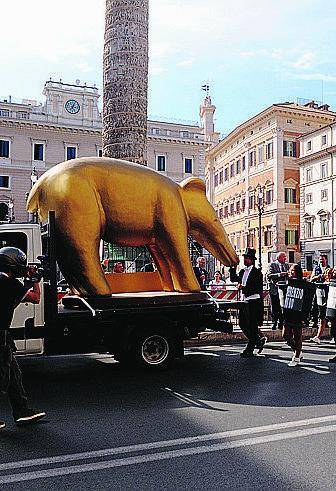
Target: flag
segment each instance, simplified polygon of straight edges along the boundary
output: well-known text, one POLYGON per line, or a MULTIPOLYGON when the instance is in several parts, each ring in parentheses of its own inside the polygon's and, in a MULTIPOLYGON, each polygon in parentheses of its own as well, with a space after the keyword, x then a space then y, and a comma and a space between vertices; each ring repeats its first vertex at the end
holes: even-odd
POLYGON ((203 91, 204 91, 208 92, 210 88, 211 87, 207 84, 203 85, 201 86, 203 87, 201 87, 203 91))

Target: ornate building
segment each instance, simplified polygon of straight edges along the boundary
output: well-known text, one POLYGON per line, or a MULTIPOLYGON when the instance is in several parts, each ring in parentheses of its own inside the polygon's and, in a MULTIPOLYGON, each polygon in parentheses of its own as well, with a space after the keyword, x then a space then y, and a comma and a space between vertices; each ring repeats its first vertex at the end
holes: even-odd
POLYGON ((322 253, 328 256, 329 264, 334 268, 336 264, 335 251, 336 227, 335 223, 336 201, 335 179, 336 173, 335 163, 336 149, 336 122, 306 134, 301 138, 300 179, 300 198, 301 238, 302 263, 308 270, 312 270, 313 262, 318 260, 318 256, 322 253))
MULTIPOLYGON (((98 107, 99 93, 95 86, 91 87, 81 84, 79 80, 74 85, 50 80, 45 83, 44 90, 45 101, 41 104, 31 100, 24 100, 19 103, 10 98, 0 101, 0 222, 7 215, 10 220, 14 218, 18 221, 26 221, 28 217, 25 208, 25 195, 29 191, 33 181, 51 167, 65 160, 77 157, 102 156, 102 117, 98 107)), ((161 172, 178 182, 191 175, 204 178, 205 158, 205 151, 212 141, 218 141, 218 134, 214 132, 213 123, 214 106, 206 98, 201 107, 201 125, 194 123, 179 123, 149 120, 147 133, 148 149, 148 166, 161 172)))
POLYGON ((281 103, 272 105, 236 128, 207 153, 206 170, 206 181, 208 195, 238 254, 242 253, 247 246, 258 249, 260 231, 262 247, 262 262, 265 266, 275 255, 276 251, 286 251, 290 262, 298 261, 300 257, 299 238, 299 169, 298 159, 300 148, 298 139, 300 135, 321 127, 333 121, 336 115, 326 106, 317 106, 313 103, 302 105, 291 103, 281 103), (261 230, 259 230, 259 212, 261 216, 261 230))

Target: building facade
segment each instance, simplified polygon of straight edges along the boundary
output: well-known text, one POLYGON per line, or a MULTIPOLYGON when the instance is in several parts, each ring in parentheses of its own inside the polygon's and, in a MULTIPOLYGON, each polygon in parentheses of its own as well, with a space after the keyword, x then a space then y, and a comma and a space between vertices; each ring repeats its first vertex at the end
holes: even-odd
POLYGON ((279 251, 285 251, 288 255, 289 262, 297 262, 300 257, 299 232, 300 228, 299 189, 299 168, 298 159, 300 150, 299 137, 303 134, 326 125, 335 119, 336 114, 331 112, 327 106, 317 106, 313 102, 305 105, 290 103, 274 104, 236 128, 218 144, 210 149, 207 154, 206 171, 207 194, 239 255, 248 247, 258 249, 260 232, 262 259, 264 269, 279 251), (259 216, 261 216, 261 228, 259 231, 259 216))
POLYGON ((336 152, 336 123, 331 123, 301 137, 300 178, 300 210, 302 263, 310 271, 313 266, 313 262, 318 260, 319 254, 327 254, 330 266, 336 266, 335 251, 336 226, 335 228, 336 198, 335 180, 336 176, 335 160, 336 152))
MULTIPOLYGON (((29 218, 25 210, 25 197, 35 179, 51 167, 63 161, 78 157, 91 156, 102 157, 102 119, 98 104, 99 96, 98 88, 81 85, 78 80, 75 85, 51 80, 45 83, 43 94, 46 100, 41 105, 32 100, 24 100, 19 103, 9 98, 0 101, 0 222, 6 215, 10 220, 25 221, 29 218)), ((205 166, 205 151, 212 141, 218 141, 218 134, 214 132, 213 123, 214 106, 206 98, 201 107, 201 125, 154 121, 148 121, 148 166, 161 172, 177 182, 191 176, 204 178, 205 166)))

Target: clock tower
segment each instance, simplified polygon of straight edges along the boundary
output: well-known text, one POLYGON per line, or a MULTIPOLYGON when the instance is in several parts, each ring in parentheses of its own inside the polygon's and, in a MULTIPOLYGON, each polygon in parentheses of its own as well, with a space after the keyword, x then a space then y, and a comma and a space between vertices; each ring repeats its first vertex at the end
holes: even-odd
POLYGON ((60 123, 75 125, 78 124, 86 126, 96 126, 101 124, 101 115, 98 106, 98 100, 100 96, 95 85, 93 87, 81 84, 80 80, 76 80, 76 84, 71 84, 63 83, 61 79, 59 82, 50 80, 45 83, 43 93, 46 98, 45 107, 45 111, 51 123, 54 117, 60 123))

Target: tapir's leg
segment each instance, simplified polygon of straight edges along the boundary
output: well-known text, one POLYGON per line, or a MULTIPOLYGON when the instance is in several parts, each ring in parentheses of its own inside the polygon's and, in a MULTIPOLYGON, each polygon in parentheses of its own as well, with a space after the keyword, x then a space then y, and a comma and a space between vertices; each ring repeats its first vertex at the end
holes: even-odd
POLYGON ((168 263, 166 259, 162 253, 157 245, 149 245, 148 247, 157 267, 163 286, 164 291, 174 291, 174 287, 168 263))
POLYGON ((166 240, 160 242, 160 247, 163 251, 168 263, 174 286, 174 290, 182 292, 187 292, 200 291, 200 287, 192 268, 189 254, 187 238, 187 232, 184 237, 174 235, 173 231, 164 239, 166 240))
MULTIPOLYGON (((71 283, 81 294, 90 296, 97 295, 110 295, 111 293, 100 264, 99 251, 99 245, 105 223, 105 217, 99 199, 91 185, 84 178, 80 183, 80 193, 74 193, 68 198, 66 207, 60 204, 56 210, 56 223, 58 238, 56 246, 58 260, 65 276, 71 283)), ((76 183, 79 184, 77 179, 76 183)))

